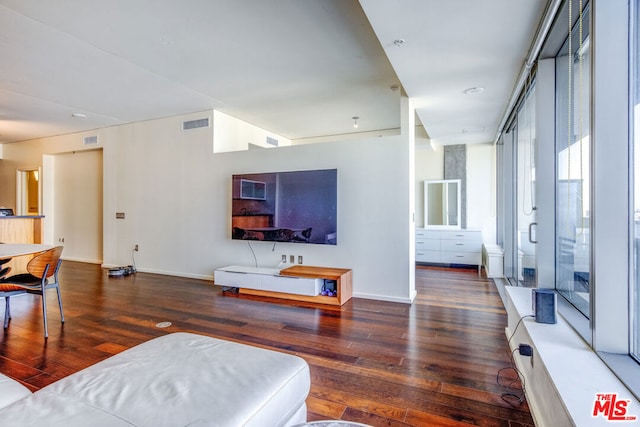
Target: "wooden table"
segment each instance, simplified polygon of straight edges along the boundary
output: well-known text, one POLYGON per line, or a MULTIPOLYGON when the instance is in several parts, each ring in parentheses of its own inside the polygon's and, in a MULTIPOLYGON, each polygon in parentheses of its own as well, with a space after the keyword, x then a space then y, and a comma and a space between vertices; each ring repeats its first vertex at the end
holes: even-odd
POLYGON ((52 245, 38 244, 20 244, 11 243, 7 244, 0 244, 0 259, 13 259, 2 267, 7 266, 12 268, 11 274, 18 274, 26 271, 26 265, 31 258, 30 256, 47 250, 52 248, 52 245))
POLYGON ((21 256, 36 254, 47 250, 52 248, 52 245, 38 244, 0 244, 0 259, 11 258, 21 256))

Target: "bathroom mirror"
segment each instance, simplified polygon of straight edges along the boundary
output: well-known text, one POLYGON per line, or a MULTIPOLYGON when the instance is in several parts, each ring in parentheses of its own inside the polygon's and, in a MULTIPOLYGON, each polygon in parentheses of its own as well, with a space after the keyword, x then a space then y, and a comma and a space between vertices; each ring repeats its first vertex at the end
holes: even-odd
POLYGON ((425 228, 460 228, 461 222, 461 179, 450 179, 448 180, 428 180, 424 181, 424 222, 425 228))

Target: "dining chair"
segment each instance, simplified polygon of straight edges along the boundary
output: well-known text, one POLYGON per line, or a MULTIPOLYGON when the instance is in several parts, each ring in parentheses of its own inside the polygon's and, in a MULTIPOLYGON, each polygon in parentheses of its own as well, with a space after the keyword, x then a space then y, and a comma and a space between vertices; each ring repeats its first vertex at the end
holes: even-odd
MULTIPOLYGON (((3 265, 11 261, 11 258, 7 258, 3 259, 0 259, 0 279, 1 279, 6 276, 11 270, 11 268, 9 267, 3 267, 3 265)), ((0 242, 0 244, 3 244, 3 242, 0 242)))
POLYGON ((56 288, 61 318, 61 322, 64 323, 64 317, 58 277, 61 261, 62 246, 58 246, 40 253, 34 256, 27 265, 27 273, 19 274, 0 279, 0 297, 4 296, 6 300, 5 319, 4 327, 7 328, 10 317, 9 297, 21 293, 27 293, 41 295, 45 338, 48 338, 47 310, 46 299, 46 290, 56 288))
POLYGON ((12 296, 26 293, 26 290, 23 289, 17 290, 11 285, 6 285, 12 288, 4 291, 5 284, 0 283, 0 297, 5 297, 5 307, 4 324, 4 328, 6 329, 11 318, 10 307, 10 297, 12 296))
POLYGON ((11 261, 11 259, 9 258, 7 259, 0 259, 0 279, 1 279, 9 274, 8 273, 11 271, 11 267, 3 267, 3 265, 11 261))

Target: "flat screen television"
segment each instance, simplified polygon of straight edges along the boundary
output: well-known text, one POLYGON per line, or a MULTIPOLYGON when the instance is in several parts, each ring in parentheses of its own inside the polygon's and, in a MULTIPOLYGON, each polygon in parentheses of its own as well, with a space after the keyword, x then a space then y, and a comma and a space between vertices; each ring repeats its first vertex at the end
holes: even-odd
POLYGON ((337 245, 337 169, 242 174, 234 174, 232 178, 232 239, 260 241, 337 245))

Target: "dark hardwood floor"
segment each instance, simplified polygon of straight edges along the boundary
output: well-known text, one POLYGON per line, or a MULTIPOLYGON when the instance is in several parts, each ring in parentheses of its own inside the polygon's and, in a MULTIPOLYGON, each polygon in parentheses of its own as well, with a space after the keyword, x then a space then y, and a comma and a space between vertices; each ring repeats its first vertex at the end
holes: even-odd
POLYGON ((60 272, 66 322, 61 326, 53 291, 49 296, 49 339, 43 337, 39 297, 29 295, 11 298, 13 318, 8 328, 0 333, 0 371, 35 390, 130 347, 155 337, 176 331, 189 331, 299 355, 310 364, 311 388, 308 403, 308 420, 331 419, 351 420, 378 426, 533 426, 526 404, 512 406, 500 397, 504 389, 496 381, 497 371, 510 365, 505 335, 506 315, 493 282, 478 276, 476 269, 416 268, 417 298, 412 305, 354 298, 341 308, 310 305, 255 297, 222 295, 221 288, 207 281, 140 273, 124 278, 109 278, 99 266, 65 261, 60 272), (172 322, 169 328, 157 328, 156 323, 172 322))

